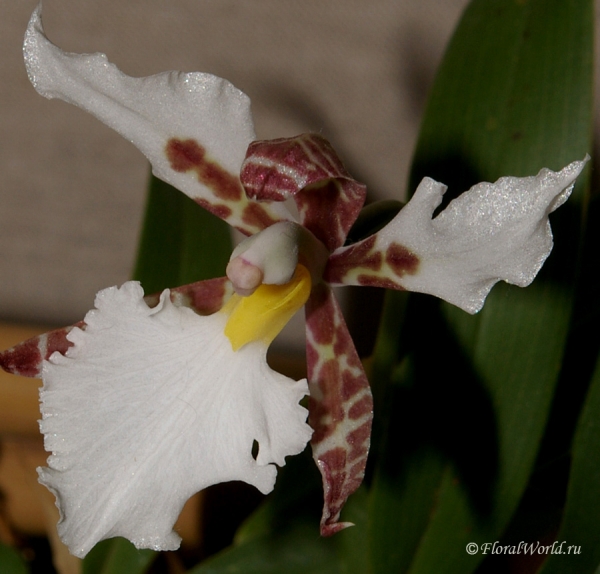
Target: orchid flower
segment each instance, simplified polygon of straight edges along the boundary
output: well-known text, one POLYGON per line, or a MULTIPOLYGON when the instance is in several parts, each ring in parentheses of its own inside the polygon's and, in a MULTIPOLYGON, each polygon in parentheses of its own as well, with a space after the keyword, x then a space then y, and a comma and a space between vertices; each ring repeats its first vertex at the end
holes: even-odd
POLYGON ((493 285, 500 279, 524 287, 532 281, 553 247, 548 214, 566 201, 587 159, 575 161, 557 173, 544 168, 533 177, 504 177, 493 183, 479 183, 453 201, 434 218, 446 187, 425 177, 407 205, 379 232, 348 246, 345 240, 363 205, 367 188, 351 178, 328 142, 318 134, 255 142, 248 97, 224 80, 208 74, 170 72, 137 79, 124 75, 101 54, 79 55, 62 52, 44 36, 39 5, 29 22, 24 49, 28 74, 37 92, 48 98, 59 98, 87 110, 136 145, 150 160, 154 173, 248 236, 233 252, 226 276, 146 296, 136 281, 103 290, 96 297, 95 307, 80 324, 37 337, 0 354, 0 366, 12 373, 43 378, 41 427, 50 456, 47 468, 39 469, 40 481, 55 494, 61 514, 59 534, 75 555, 84 556, 96 542, 120 534, 140 548, 176 549, 180 542, 172 527, 183 504, 196 491, 221 481, 243 480, 267 494, 274 486, 277 468, 311 441, 313 456, 323 477, 324 506, 320 532, 329 536, 350 524, 338 521, 343 504, 362 482, 369 445, 373 403, 366 375, 331 288, 337 285, 367 285, 433 294, 473 314, 479 310, 493 285), (294 381, 269 369, 265 359, 268 346, 292 315, 305 304, 308 381, 294 381), (285 200, 296 202, 299 220, 289 213, 285 200), (308 413, 298 402, 308 393, 309 400, 308 413))

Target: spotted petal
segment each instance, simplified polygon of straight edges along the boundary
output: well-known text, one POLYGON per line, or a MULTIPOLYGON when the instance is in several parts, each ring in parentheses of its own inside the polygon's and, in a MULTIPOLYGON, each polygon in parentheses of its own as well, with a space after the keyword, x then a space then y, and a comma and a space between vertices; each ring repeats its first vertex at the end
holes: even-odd
POLYGON ((85 109, 136 145, 149 159, 156 175, 182 191, 207 209, 249 235, 276 221, 290 218, 283 206, 263 204, 248 200, 239 181, 239 173, 247 147, 254 137, 249 98, 225 80, 208 74, 169 72, 143 78, 133 78, 125 75, 109 62, 104 54, 80 55, 63 52, 47 39, 42 28, 40 4, 33 14, 25 36, 24 55, 30 80, 39 93, 48 98, 59 98, 85 109))
POLYGON ((350 229, 362 208, 366 195, 366 186, 351 178, 330 143, 318 134, 302 134, 296 137, 254 142, 249 147, 241 172, 241 180, 249 196, 261 200, 281 201, 293 196, 298 208, 302 225, 309 230, 331 251, 343 244, 350 229))
POLYGON ((310 391, 309 409, 311 425, 315 431, 311 441, 313 457, 321 473, 324 491, 324 503, 321 524, 321 534, 327 536, 353 524, 338 521, 343 507, 347 499, 360 485, 363 480, 368 454, 373 413, 373 401, 368 381, 337 302, 329 286, 322 283, 314 288, 306 307, 307 362, 310 391))
POLYGON ((531 283, 554 245, 548 215, 567 199, 588 158, 572 163, 559 172, 542 169, 536 177, 503 177, 495 183, 480 183, 451 202, 444 211, 432 219, 433 212, 440 205, 446 186, 429 178, 423 180, 410 201, 389 224, 376 234, 360 242, 337 250, 330 258, 325 274, 326 279, 333 284, 372 285, 428 293, 439 297, 471 313, 479 311, 493 285, 500 280, 523 287, 531 283))
POLYGON ((131 282, 120 288, 109 288, 97 294, 96 309, 86 314, 86 331, 75 328, 67 336, 74 345, 65 355, 56 353, 44 364, 41 400, 46 450, 51 451, 47 468, 39 469, 40 481, 55 493, 62 516, 58 532, 73 554, 83 557, 97 541, 114 536, 125 536, 139 548, 176 549, 180 538, 171 529, 185 501, 196 491, 219 482, 242 479, 265 493, 273 489, 277 465, 284 465, 286 456, 302 451, 312 432, 305 422, 307 411, 297 403, 307 392, 306 380, 296 382, 271 370, 266 363, 266 345, 253 341, 234 353, 223 331, 228 317, 223 311, 203 318, 186 307, 174 307, 166 291, 155 309, 147 307, 140 284, 131 282), (256 459, 252 456, 253 441, 260 445, 256 459))

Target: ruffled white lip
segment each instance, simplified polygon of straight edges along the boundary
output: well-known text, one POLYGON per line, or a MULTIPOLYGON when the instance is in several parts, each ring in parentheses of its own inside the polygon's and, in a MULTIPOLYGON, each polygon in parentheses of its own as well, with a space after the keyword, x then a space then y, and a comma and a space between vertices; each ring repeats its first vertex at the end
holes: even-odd
POLYGON ((123 535, 140 548, 167 550, 178 548, 179 538, 171 529, 184 503, 192 494, 214 483, 240 479, 267 493, 275 486, 276 465, 285 465, 285 457, 302 451, 313 432, 306 423, 307 411, 297 403, 308 392, 306 380, 294 381, 271 370, 266 363, 266 345, 254 341, 234 353, 223 331, 227 316, 221 312, 204 318, 185 308, 174 307, 164 292, 159 305, 151 310, 143 300, 143 292, 136 282, 99 292, 95 309, 86 315, 87 330, 74 329, 68 337, 76 345, 64 356, 56 352, 43 367, 42 424, 49 467, 39 469, 40 481, 55 493, 62 518, 58 532, 74 554, 82 557, 101 539, 123 535), (260 445, 256 461, 251 454, 254 440, 260 445))

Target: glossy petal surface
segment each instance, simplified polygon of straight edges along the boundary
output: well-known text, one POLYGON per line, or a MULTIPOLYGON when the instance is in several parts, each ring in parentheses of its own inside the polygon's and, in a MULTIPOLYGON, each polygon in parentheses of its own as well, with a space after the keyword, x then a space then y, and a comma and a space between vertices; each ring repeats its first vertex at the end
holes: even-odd
POLYGON ((373 403, 369 383, 347 328, 340 309, 330 288, 322 282, 315 287, 306 307, 307 353, 308 376, 310 389, 309 420, 314 432, 311 442, 314 459, 322 475, 324 491, 324 505, 321 523, 321 534, 330 535, 352 524, 338 522, 341 510, 348 497, 359 487, 363 479, 368 454, 373 413, 373 403))
POLYGON ((586 159, 572 163, 559 172, 542 169, 536 177, 503 177, 495 183, 480 183, 452 201, 444 211, 432 219, 433 212, 440 205, 446 186, 429 178, 423 180, 410 201, 390 223, 378 233, 356 244, 337 250, 330 259, 325 277, 332 284, 372 285, 433 294, 472 314, 480 310, 488 293, 496 282, 502 280, 523 287, 531 283, 551 251, 553 243, 548 214, 566 201, 577 177, 586 163, 586 159))
POLYGON ((185 193, 207 209, 246 233, 253 233, 278 220, 290 218, 282 205, 259 204, 248 200, 240 183, 238 175, 248 146, 254 137, 249 98, 225 80, 208 74, 169 72, 143 78, 132 78, 122 73, 102 54, 82 55, 65 53, 47 39, 42 28, 40 4, 32 16, 25 36, 24 53, 29 78, 38 92, 48 98, 58 98, 85 109, 137 146, 150 161, 157 176, 185 193))
POLYGON ((56 352, 43 367, 44 386, 41 394, 45 447, 53 453, 48 460, 49 468, 40 469, 40 481, 55 493, 62 516, 58 532, 74 554, 84 556, 97 541, 114 536, 128 537, 138 548, 175 549, 180 539, 171 529, 185 501, 194 493, 214 483, 242 479, 265 493, 273 489, 276 473, 274 464, 285 465, 285 456, 300 453, 313 432, 305 422, 307 412, 297 403, 307 392, 306 380, 295 382, 271 370, 266 363, 266 345, 252 342, 235 353, 223 332, 227 316, 220 312, 204 318, 185 308, 174 307, 166 291, 156 308, 147 307, 140 284, 132 282, 99 292, 95 309, 85 316, 86 331, 75 328, 67 337, 74 345, 64 356, 56 352), (260 444, 256 461, 252 455, 253 440, 260 444))

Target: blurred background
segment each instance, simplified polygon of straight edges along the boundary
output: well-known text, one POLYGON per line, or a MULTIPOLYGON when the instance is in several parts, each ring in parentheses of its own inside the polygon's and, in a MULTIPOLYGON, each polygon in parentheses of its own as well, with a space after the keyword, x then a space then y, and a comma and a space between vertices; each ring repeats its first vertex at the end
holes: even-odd
MULTIPOLYGON (((209 72, 228 79, 251 97, 258 139, 290 136, 310 130, 329 138, 353 176, 369 185, 370 199, 401 196, 430 82, 466 0, 383 0, 367 3, 361 0, 323 1, 234 0, 118 1, 45 0, 43 18, 48 37, 64 50, 76 52, 103 52, 128 75, 144 76, 172 69, 209 72)), ((64 325, 83 318, 98 290, 130 278, 143 210, 148 169, 146 160, 134 147, 92 117, 70 105, 41 98, 28 82, 21 54, 22 36, 36 1, 0 1, 0 133, 0 320, 64 325)))

